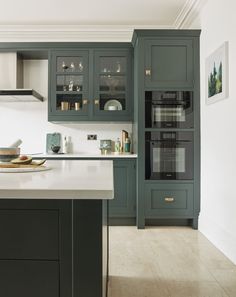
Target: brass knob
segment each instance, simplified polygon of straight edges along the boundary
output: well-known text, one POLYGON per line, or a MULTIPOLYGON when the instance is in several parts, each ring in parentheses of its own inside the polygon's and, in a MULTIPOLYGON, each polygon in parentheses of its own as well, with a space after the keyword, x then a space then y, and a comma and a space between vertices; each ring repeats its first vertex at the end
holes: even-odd
POLYGON ((86 99, 83 100, 83 105, 87 105, 88 104, 88 100, 86 99))
POLYGON ((97 99, 95 99, 94 102, 95 105, 99 105, 99 100, 97 99))
POLYGON ((145 72, 146 75, 149 76, 151 75, 151 70, 150 69, 146 69, 145 72))
POLYGON ((175 199, 172 197, 166 197, 164 198, 165 202, 169 203, 174 202, 175 199))

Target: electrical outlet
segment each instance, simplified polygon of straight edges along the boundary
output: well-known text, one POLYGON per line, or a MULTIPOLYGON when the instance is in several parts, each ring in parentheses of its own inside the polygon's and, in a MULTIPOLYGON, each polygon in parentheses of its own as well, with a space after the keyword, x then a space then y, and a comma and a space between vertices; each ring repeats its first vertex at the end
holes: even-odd
POLYGON ((97 140, 97 135, 95 134, 91 134, 87 135, 87 140, 97 140))

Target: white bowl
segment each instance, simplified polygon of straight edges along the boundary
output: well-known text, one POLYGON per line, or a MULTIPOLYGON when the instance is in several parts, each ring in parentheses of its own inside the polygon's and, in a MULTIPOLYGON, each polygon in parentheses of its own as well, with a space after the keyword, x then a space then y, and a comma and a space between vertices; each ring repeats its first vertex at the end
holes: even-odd
POLYGON ((118 106, 114 106, 110 105, 112 106, 108 106, 108 110, 118 110, 118 106))

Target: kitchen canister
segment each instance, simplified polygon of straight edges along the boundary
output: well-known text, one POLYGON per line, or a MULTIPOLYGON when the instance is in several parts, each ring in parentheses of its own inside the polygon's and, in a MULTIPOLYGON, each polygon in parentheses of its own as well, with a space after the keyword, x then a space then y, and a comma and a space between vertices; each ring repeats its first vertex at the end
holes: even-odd
POLYGON ((127 138, 125 139, 124 148, 124 152, 126 153, 130 153, 131 151, 131 142, 129 138, 127 138))

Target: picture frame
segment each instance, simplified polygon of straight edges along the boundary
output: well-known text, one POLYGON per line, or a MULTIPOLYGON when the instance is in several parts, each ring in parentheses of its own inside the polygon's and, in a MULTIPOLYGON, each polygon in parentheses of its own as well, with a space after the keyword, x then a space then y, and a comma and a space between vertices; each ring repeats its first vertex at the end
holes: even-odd
POLYGON ((227 98, 229 94, 228 93, 229 86, 228 75, 228 41, 226 41, 217 49, 209 56, 206 59, 206 104, 211 104, 221 100, 227 98))

